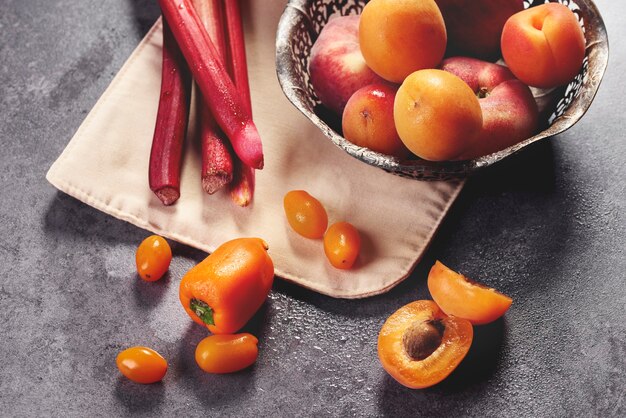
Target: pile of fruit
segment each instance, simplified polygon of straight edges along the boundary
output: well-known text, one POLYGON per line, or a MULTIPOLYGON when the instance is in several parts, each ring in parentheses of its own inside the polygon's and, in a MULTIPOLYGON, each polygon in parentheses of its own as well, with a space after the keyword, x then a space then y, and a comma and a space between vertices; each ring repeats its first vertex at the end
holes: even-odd
POLYGON ((399 309, 389 317, 382 327, 378 339, 378 355, 384 369, 401 384, 410 388, 425 388, 435 385, 451 374, 462 361, 470 349, 473 339, 473 326, 486 324, 495 321, 506 313, 512 303, 512 299, 494 289, 483 286, 454 271, 437 261, 429 272, 427 283, 433 300, 421 300, 409 303, 399 309))
POLYGON ((432 161, 465 160, 476 158, 502 150, 536 134, 542 123, 537 104, 529 87, 550 89, 567 84, 580 72, 585 55, 585 39, 577 18, 567 6, 559 3, 547 3, 524 10, 523 0, 370 0, 359 16, 342 16, 333 18, 326 24, 312 48, 309 69, 312 86, 321 103, 341 117, 344 137, 354 144, 402 159, 417 157, 432 161), (501 57, 507 66, 495 63, 501 57))

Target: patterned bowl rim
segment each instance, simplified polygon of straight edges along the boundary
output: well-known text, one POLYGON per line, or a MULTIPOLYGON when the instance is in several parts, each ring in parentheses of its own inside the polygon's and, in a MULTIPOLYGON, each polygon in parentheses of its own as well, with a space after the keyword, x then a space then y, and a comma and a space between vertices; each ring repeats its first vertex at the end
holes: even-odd
POLYGON ((603 20, 597 7, 592 0, 572 0, 584 13, 584 26, 585 30, 587 71, 580 92, 561 116, 555 119, 548 128, 529 138, 498 152, 472 160, 465 161, 433 162, 419 159, 404 161, 352 144, 335 131, 311 109, 307 102, 307 91, 300 86, 296 75, 296 66, 291 53, 291 44, 298 26, 303 23, 310 25, 310 19, 306 12, 311 0, 289 0, 279 22, 276 38, 276 69, 279 82, 286 97, 336 145, 357 159, 392 173, 409 177, 423 179, 436 179, 461 177, 491 165, 542 139, 562 133, 573 126, 588 110, 597 92, 608 64, 609 48, 607 31, 603 20))

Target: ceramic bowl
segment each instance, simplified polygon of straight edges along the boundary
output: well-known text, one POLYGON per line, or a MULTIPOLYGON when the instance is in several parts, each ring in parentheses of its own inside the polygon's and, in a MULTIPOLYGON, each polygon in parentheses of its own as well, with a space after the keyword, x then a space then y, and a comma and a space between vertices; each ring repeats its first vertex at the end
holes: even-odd
MULTIPOLYGON (((289 0, 278 27, 276 46, 276 61, 278 78, 286 97, 324 133, 333 143, 361 161, 398 175, 423 180, 436 180, 461 177, 498 162, 538 141, 558 134, 572 127, 585 113, 591 104, 600 84, 608 62, 608 39, 605 25, 597 8, 591 0, 557 0, 569 7, 577 16, 585 34, 586 44, 586 56, 580 73, 567 85, 553 91, 543 99, 548 103, 546 128, 537 134, 517 144, 498 152, 472 160, 448 162, 433 162, 420 159, 402 160, 354 145, 341 136, 340 119, 328 111, 320 104, 311 85, 308 68, 311 47, 324 26, 333 15, 359 14, 368 1, 361 0, 289 0)), ((526 8, 542 4, 543 0, 523 1, 526 8)))

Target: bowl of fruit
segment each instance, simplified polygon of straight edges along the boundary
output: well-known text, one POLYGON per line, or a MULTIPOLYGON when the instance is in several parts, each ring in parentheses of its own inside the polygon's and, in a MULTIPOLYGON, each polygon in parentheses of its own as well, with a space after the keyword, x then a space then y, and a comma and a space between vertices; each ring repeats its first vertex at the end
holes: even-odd
POLYGON ((584 115, 596 95, 608 62, 608 38, 602 17, 592 0, 370 0, 290 0, 280 21, 277 34, 276 57, 278 79, 287 98, 335 144, 354 157, 392 173, 417 179, 431 180, 461 177, 497 162, 544 138, 556 135, 570 128, 584 115))

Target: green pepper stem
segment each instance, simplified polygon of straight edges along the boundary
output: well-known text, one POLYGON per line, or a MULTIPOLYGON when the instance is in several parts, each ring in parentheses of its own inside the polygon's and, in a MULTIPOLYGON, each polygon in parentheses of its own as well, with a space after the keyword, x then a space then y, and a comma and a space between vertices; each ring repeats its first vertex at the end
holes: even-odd
POLYGON ((197 299, 191 299, 190 303, 190 307, 193 312, 207 325, 215 325, 212 308, 209 305, 202 301, 197 299))

